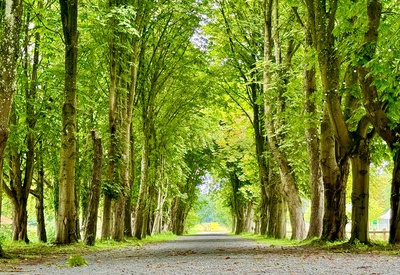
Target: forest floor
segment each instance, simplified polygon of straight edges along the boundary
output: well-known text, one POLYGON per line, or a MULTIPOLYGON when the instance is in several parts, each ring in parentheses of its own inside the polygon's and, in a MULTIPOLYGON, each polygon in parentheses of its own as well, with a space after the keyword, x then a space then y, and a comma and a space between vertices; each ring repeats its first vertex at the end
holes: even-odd
POLYGON ((0 268, 0 274, 72 274, 76 275, 97 274, 194 274, 278 274, 282 275, 289 274, 400 274, 400 250, 392 250, 388 252, 365 250, 348 250, 344 247, 329 249, 316 246, 283 246, 260 243, 246 238, 217 233, 204 233, 190 236, 184 236, 172 241, 148 244, 141 247, 135 246, 105 251, 87 252, 82 255, 87 262, 87 266, 70 267, 66 264, 69 255, 47 256, 43 258, 17 261, 9 264, 2 262, 0 268))

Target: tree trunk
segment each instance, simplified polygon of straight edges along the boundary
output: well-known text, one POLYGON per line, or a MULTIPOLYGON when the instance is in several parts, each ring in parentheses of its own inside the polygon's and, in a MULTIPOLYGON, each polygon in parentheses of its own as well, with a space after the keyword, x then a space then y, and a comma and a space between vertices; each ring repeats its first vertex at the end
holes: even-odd
POLYGON ((146 204, 147 220, 147 231, 146 235, 151 236, 151 234, 153 230, 154 223, 155 209, 155 201, 157 192, 154 180, 149 184, 149 194, 148 199, 146 204))
POLYGON ((317 128, 306 128, 307 150, 309 158, 310 171, 311 199, 311 208, 310 225, 307 237, 309 239, 316 237, 319 238, 321 237, 323 225, 324 205, 324 190, 320 165, 319 158, 320 160, 319 145, 319 134, 317 128))
POLYGON ((253 209, 253 202, 249 201, 247 205, 245 217, 245 232, 252 232, 253 214, 254 214, 253 209))
POLYGON ((369 237, 368 226, 369 222, 368 218, 369 196, 369 168, 370 164, 369 149, 369 142, 365 139, 362 140, 357 152, 358 154, 351 159, 352 167, 353 184, 352 195, 352 226, 350 242, 354 242, 356 239, 362 243, 369 243, 369 237))
POLYGON ((37 230, 37 237, 39 241, 46 243, 47 241, 47 236, 45 224, 44 203, 44 177, 45 173, 44 169, 43 160, 42 140, 40 140, 39 145, 40 150, 38 156, 38 178, 36 186, 36 208, 37 230))
POLYGON ((76 114, 77 109, 76 92, 77 65, 78 35, 77 27, 78 5, 78 0, 60 0, 61 15, 65 44, 65 76, 64 101, 62 109, 62 123, 61 146, 59 195, 58 214, 56 224, 56 243, 61 244, 68 244, 77 242, 78 238, 78 232, 76 232, 76 225, 75 188, 76 143, 76 131, 77 127, 76 114))
POLYGON ((287 211, 286 202, 283 193, 281 180, 278 174, 270 167, 269 178, 269 186, 268 186, 270 197, 269 201, 268 212, 270 216, 268 225, 267 236, 278 239, 286 238, 286 217, 287 211))
MULTIPOLYGON (((146 202, 148 198, 147 194, 148 190, 148 181, 149 167, 150 141, 148 135, 145 135, 142 150, 141 172, 140 183, 139 197, 135 213, 136 213, 135 222, 135 236, 137 239, 141 239, 146 236, 144 235, 147 230, 147 225, 145 215, 147 215, 146 211, 146 202)), ((145 129, 145 133, 147 132, 145 129)))
MULTIPOLYGON (((3 180, 2 176, 3 176, 2 172, 3 168, 3 159, 4 158, 0 157, 0 218, 2 215, 2 211, 3 191, 3 180)), ((4 256, 4 252, 1 245, 1 241, 0 244, 0 258, 3 258, 4 256)), ((2 226, 1 221, 1 217, 0 219, 0 230, 2 226)))
POLYGON ((124 240, 124 235, 125 221, 124 216, 125 218, 125 208, 126 198, 124 193, 119 196, 114 202, 113 213, 114 217, 113 220, 114 226, 113 224, 112 237, 114 241, 120 242, 124 240))
POLYGON ((172 226, 172 232, 177 235, 182 235, 184 230, 184 220, 185 220, 183 208, 182 210, 181 205, 180 198, 177 198, 173 200, 172 209, 172 214, 171 218, 172 226))
POLYGON ((400 150, 397 150, 393 158, 394 165, 393 170, 392 178, 391 199, 391 203, 392 215, 390 221, 390 228, 389 243, 393 244, 400 243, 400 150))
POLYGON ((161 164, 161 175, 159 180, 161 184, 162 185, 158 188, 157 201, 157 205, 154 216, 154 224, 152 232, 154 234, 161 233, 163 229, 163 220, 164 212, 163 210, 165 202, 168 196, 168 190, 169 188, 168 183, 168 179, 164 178, 165 159, 163 155, 162 155, 160 160, 161 164), (164 184, 165 181, 165 186, 164 184))
POLYGON ((132 200, 134 187, 134 183, 136 178, 136 160, 135 139, 133 133, 133 125, 131 122, 130 136, 131 134, 130 141, 130 151, 131 149, 130 158, 130 162, 129 171, 130 169, 129 178, 129 186, 130 190, 129 195, 126 202, 125 213, 125 236, 129 237, 133 237, 133 233, 134 225, 132 220, 135 215, 134 212, 134 207, 132 204, 132 200))
MULTIPOLYGON (((268 130, 268 139, 271 150, 280 172, 281 182, 282 180, 284 194, 286 201, 290 202, 288 206, 291 224, 292 226, 292 239, 296 239, 301 240, 306 237, 304 217, 302 211, 302 205, 300 197, 298 188, 297 188, 294 176, 290 168, 290 166, 284 153, 279 149, 277 145, 278 143, 273 133, 275 132, 274 128, 271 121, 269 121, 268 130)), ((267 112, 270 107, 266 107, 267 112)), ((272 114, 267 113, 267 117, 272 114)))
MULTIPOLYGON (((0 125, 0 175, 1 185, 3 185, 3 181, 1 180, 3 173, 4 154, 9 133, 9 122, 13 100, 16 90, 16 85, 17 63, 20 49, 19 45, 19 41, 22 13, 22 0, 7 0, 3 2, 7 8, 2 16, 1 33, 3 34, 0 39, 0 68, 2 68, 2 72, 0 75, 0 125)), ((3 251, 0 244, 0 257, 3 256, 3 251)))
MULTIPOLYGON (((0 218, 2 214, 2 211, 3 195, 3 173, 2 175, 3 160, 4 159, 0 158, 0 218)), ((0 229, 2 224, 1 223, 1 218, 0 221, 0 229)), ((1 244, 0 246, 0 254, 1 252, 1 244)))
POLYGON ((83 240, 85 244, 91 246, 95 245, 96 236, 97 230, 97 221, 98 211, 100 196, 101 186, 102 164, 103 153, 102 150, 102 143, 101 138, 98 137, 95 129, 91 131, 93 143, 93 164, 91 181, 89 199, 88 209, 86 211, 86 215, 84 221, 84 233, 83 240))
POLYGON ((252 85, 252 89, 253 97, 252 95, 253 109, 253 122, 254 134, 256 147, 257 165, 258 163, 259 180, 261 192, 260 204, 259 208, 260 230, 260 235, 265 235, 267 231, 268 217, 268 198, 269 194, 267 193, 268 179, 268 175, 269 169, 265 155, 266 140, 264 136, 264 132, 265 130, 263 120, 259 118, 264 112, 260 110, 260 106, 258 105, 257 100, 259 96, 256 89, 255 85, 252 85))
POLYGON ((269 200, 267 190, 267 186, 263 184, 263 185, 260 186, 261 192, 260 196, 261 196, 260 200, 259 213, 259 224, 260 222, 259 228, 260 226, 259 233, 261 235, 267 235, 268 225, 268 221, 270 216, 269 209, 269 200))
POLYGON ((129 237, 133 237, 132 226, 132 204, 131 202, 132 196, 130 191, 128 195, 126 198, 125 204, 124 221, 124 236, 129 237))
MULTIPOLYGON (((368 219, 369 197, 369 174, 370 160, 369 141, 374 137, 374 130, 369 133, 367 132, 371 125, 370 120, 366 114, 358 121, 357 129, 351 133, 352 145, 351 145, 352 181, 352 192, 351 196, 352 202, 352 225, 350 243, 354 243, 357 240, 362 243, 369 244, 368 219)), ((345 100, 344 104, 345 108, 344 112, 346 119, 351 118, 353 113, 359 109, 361 105, 359 99, 355 96, 360 91, 357 76, 357 68, 353 66, 349 66, 345 74, 346 92, 345 100)))
POLYGON ((345 210, 345 198, 346 184, 349 172, 349 164, 348 157, 340 155, 340 150, 338 149, 338 145, 334 137, 330 119, 325 107, 324 110, 324 114, 321 126, 321 166, 323 174, 325 201, 325 211, 323 221, 323 228, 322 239, 328 241, 345 240, 345 228, 347 220, 345 210))
MULTIPOLYGON (((27 203, 29 195, 30 188, 32 181, 32 175, 28 174, 25 174, 26 177, 23 180, 23 173, 21 167, 21 156, 16 148, 12 148, 10 156, 10 162, 11 167, 10 172, 10 180, 9 187, 6 185, 4 185, 4 190, 11 201, 13 209, 13 240, 16 241, 20 240, 29 243, 29 240, 27 234, 27 203)), ((14 113, 11 118, 12 123, 15 124, 16 122, 16 117, 14 113)), ((29 164, 27 163, 25 167, 33 167, 33 163, 29 164)), ((30 161, 33 162, 33 160, 27 157, 27 162, 30 161)), ((33 146, 33 143, 29 144, 33 146)), ((34 170, 32 168, 31 172, 34 170)))
POLYGON ((27 221, 28 217, 27 208, 27 197, 18 197, 19 201, 18 202, 13 198, 11 199, 13 211, 13 230, 12 239, 15 241, 21 240, 27 243, 29 243, 28 235, 27 230, 27 221))
POLYGON ((101 238, 102 240, 106 240, 110 238, 111 234, 111 208, 112 202, 111 197, 106 194, 104 194, 103 210, 103 214, 102 229, 101 238))
POLYGON ((107 174, 107 181, 105 186, 102 229, 102 239, 105 240, 111 238, 112 205, 112 199, 117 197, 119 178, 117 172, 115 171, 119 162, 118 147, 119 141, 118 141, 117 104, 117 67, 113 45, 111 41, 110 52, 110 81, 109 112, 109 122, 110 140, 108 153, 107 174))
MULTIPOLYGON (((316 92, 316 73, 315 66, 309 67, 311 65, 307 63, 304 67, 304 80, 305 102, 304 110, 309 119, 305 130, 307 147, 307 151, 309 159, 311 195, 311 208, 310 225, 307 237, 309 239, 316 237, 320 238, 322 233, 324 209, 324 203, 322 174, 320 166, 320 141, 317 123, 318 119, 317 108, 313 98, 316 92)), ((307 20, 307 24, 304 28, 306 51, 308 52, 312 46, 312 40, 309 20, 307 20)))
POLYGON ((227 169, 229 172, 229 179, 231 190, 231 203, 232 211, 236 221, 235 230, 235 234, 238 235, 244 232, 245 228, 245 204, 243 196, 241 193, 240 189, 243 185, 241 180, 239 179, 237 170, 237 166, 235 163, 227 162, 227 169))

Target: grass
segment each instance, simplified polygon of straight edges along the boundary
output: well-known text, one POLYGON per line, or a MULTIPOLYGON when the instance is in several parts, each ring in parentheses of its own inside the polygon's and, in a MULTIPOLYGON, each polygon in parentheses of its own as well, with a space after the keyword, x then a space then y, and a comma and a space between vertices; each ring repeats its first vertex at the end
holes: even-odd
POLYGON ((160 234, 146 237, 145 239, 139 240, 135 238, 128 238, 122 242, 116 242, 112 240, 96 240, 96 246, 87 246, 80 242, 73 244, 60 246, 47 243, 32 242, 28 244, 24 242, 15 242, 7 240, 2 243, 2 247, 6 255, 6 258, 0 259, 0 265, 5 263, 10 264, 25 261, 33 262, 38 261, 49 260, 63 256, 82 255, 95 251, 102 251, 134 246, 142 246, 146 244, 171 240, 175 239, 178 237, 171 233, 160 234))
POLYGON ((272 247, 276 246, 285 247, 294 247, 305 248, 311 250, 318 250, 322 251, 338 253, 380 253, 390 255, 400 255, 400 245, 391 245, 386 242, 382 241, 372 241, 368 244, 364 244, 357 241, 350 243, 346 241, 326 242, 319 239, 310 239, 301 241, 297 240, 286 239, 278 239, 268 238, 264 236, 251 234, 247 233, 240 234, 240 236, 254 240, 258 242, 268 244, 272 247))
POLYGON ((268 238, 265 236, 252 234, 250 233, 243 233, 239 236, 257 241, 258 242, 268 244, 272 246, 296 246, 300 244, 302 242, 295 240, 291 240, 286 238, 284 239, 280 239, 268 238))

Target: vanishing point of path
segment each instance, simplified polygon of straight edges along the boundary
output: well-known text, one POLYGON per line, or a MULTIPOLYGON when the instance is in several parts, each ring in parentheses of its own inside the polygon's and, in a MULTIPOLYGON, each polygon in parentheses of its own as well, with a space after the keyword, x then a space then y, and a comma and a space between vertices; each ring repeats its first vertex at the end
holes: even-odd
POLYGON ((400 257, 377 254, 359 253, 338 253, 295 247, 289 247, 271 246, 243 238, 221 234, 204 234, 184 236, 172 241, 147 245, 143 247, 134 247, 104 252, 95 252, 84 256, 88 262, 88 266, 70 268, 65 265, 66 258, 53 263, 44 263, 28 266, 22 266, 14 272, 9 274, 71 274, 75 275, 108 274, 114 275, 123 274, 193 274, 197 275, 206 274, 278 274, 282 275, 289 274, 400 274, 400 257))

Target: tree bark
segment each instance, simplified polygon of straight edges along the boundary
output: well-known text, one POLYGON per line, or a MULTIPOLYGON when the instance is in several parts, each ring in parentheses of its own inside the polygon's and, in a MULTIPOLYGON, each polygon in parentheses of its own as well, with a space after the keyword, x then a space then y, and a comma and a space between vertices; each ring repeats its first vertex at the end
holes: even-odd
POLYGON ((260 230, 260 235, 266 235, 267 231, 268 219, 268 199, 269 195, 267 186, 269 185, 268 178, 269 169, 265 155, 266 140, 264 136, 265 129, 263 120, 259 118, 262 116, 264 112, 262 107, 258 103, 257 101, 260 96, 260 92, 257 92, 258 89, 255 84, 251 85, 252 93, 253 117, 253 123, 254 135, 256 147, 256 152, 258 168, 261 193, 260 204, 259 208, 260 230))
MULTIPOLYGON (((9 186, 5 185, 3 187, 6 194, 11 201, 12 206, 13 210, 13 230, 12 239, 16 241, 20 240, 29 243, 29 240, 27 234, 27 220, 28 216, 26 206, 27 208, 27 202, 32 181, 32 177, 28 178, 29 176, 27 173, 23 179, 23 172, 21 166, 21 155, 14 146, 10 151, 10 179, 9 186)), ((16 116, 14 111, 10 119, 11 123, 16 124, 16 116)))
POLYGON ((163 229, 164 207, 166 199, 167 201, 168 196, 169 182, 168 178, 165 178, 165 156, 161 153, 160 160, 160 176, 159 180, 160 184, 157 191, 157 204, 156 209, 154 215, 154 224, 152 232, 153 234, 157 233, 161 233, 163 229))
POLYGON ((172 205, 172 209, 171 213, 172 213, 171 217, 172 227, 172 232, 177 235, 182 235, 184 231, 184 228, 185 214, 184 210, 182 208, 182 203, 180 202, 180 198, 175 198, 173 201, 172 205))
MULTIPOLYGON (((16 82, 17 64, 19 49, 19 39, 22 14, 22 0, 6 0, 5 5, 6 9, 2 23, 2 28, 1 32, 4 34, 0 39, 0 67, 3 71, 0 75, 0 150, 0 175, 3 175, 3 170, 4 154, 9 133, 9 127, 8 127, 12 104, 16 89, 16 82)), ((3 257, 3 251, 0 244, 0 257, 3 257)))
POLYGON ((351 159, 352 165, 353 184, 352 195, 352 226, 350 242, 357 240, 363 243, 369 243, 369 235, 368 226, 369 222, 368 218, 369 196, 369 168, 370 164, 369 147, 368 139, 363 139, 358 147, 358 153, 351 159))
POLYGON ((27 200, 22 199, 19 203, 17 203, 13 202, 13 235, 12 239, 15 241, 21 240, 27 243, 29 243, 27 228, 27 220, 28 216, 27 207, 27 200))
MULTIPOLYGON (((4 17, 2 18, 1 33, 3 34, 0 38, 0 67, 2 71, 0 75, 0 176, 3 172, 4 155, 9 133, 9 122, 13 100, 16 90, 16 85, 17 63, 20 49, 19 45, 20 39, 20 33, 22 14, 22 8, 23 4, 22 0, 8 0, 4 1, 5 7, 4 17)), ((2 254, 2 250, 0 245, 0 254, 2 254)))
POLYGON ((268 221, 267 236, 273 238, 279 239, 286 238, 286 220, 287 208, 284 193, 280 176, 276 173, 272 167, 270 167, 269 176, 268 183, 269 181, 268 190, 269 198, 268 207, 269 219, 268 221))
POLYGON ((76 96, 77 92, 76 88, 77 68, 78 38, 77 24, 78 8, 78 0, 60 0, 62 26, 63 28, 65 44, 65 76, 64 101, 62 109, 61 155, 60 162, 59 205, 56 225, 56 244, 68 244, 77 242, 79 232, 76 231, 76 224, 77 216, 75 204, 75 176, 76 154, 76 135, 77 123, 76 119, 77 105, 76 96))
MULTIPOLYGON (((145 128, 144 133, 148 133, 144 138, 144 143, 142 149, 141 171, 140 184, 138 203, 137 204, 135 214, 136 212, 135 221, 135 234, 134 234, 137 239, 141 239, 145 236, 147 229, 146 217, 144 216, 148 214, 145 212, 148 188, 149 161, 150 155, 150 144, 149 129, 145 128)), ((149 126, 144 125, 144 128, 149 126)))
POLYGON ((329 116, 325 106, 321 127, 321 166, 323 174, 325 202, 325 211, 323 221, 323 228, 322 239, 328 241, 341 240, 345 239, 345 227, 347 220, 345 210, 345 198, 346 184, 349 172, 349 161, 347 156, 340 155, 340 152, 336 152, 338 145, 333 134, 333 130, 329 116))
MULTIPOLYGON (((307 151, 309 159, 310 175, 311 197, 311 208, 310 225, 307 237, 309 239, 316 237, 320 238, 322 234, 324 209, 324 191, 322 177, 322 173, 319 160, 320 160, 320 145, 319 130, 317 124, 318 118, 317 107, 313 98, 317 91, 316 78, 316 72, 315 65, 305 64, 304 67, 304 80, 305 102, 304 108, 306 116, 308 116, 305 133, 307 146, 307 151)), ((310 20, 308 18, 305 25, 303 25, 305 40, 305 51, 309 52, 312 47, 311 24, 310 20)), ((297 16, 297 10, 295 10, 296 14, 297 16)), ((301 20, 299 19, 300 23, 302 24, 301 20)))
POLYGON ((245 213, 245 222, 244 231, 247 232, 252 232, 252 228, 253 216, 254 212, 253 209, 253 202, 251 201, 250 200, 247 204, 246 210, 245 213))
MULTIPOLYGON (((3 193, 3 176, 2 171, 3 163, 3 159, 0 158, 0 173, 1 171, 0 176, 0 218, 2 214, 3 193)), ((0 229, 2 225, 1 222, 1 218, 0 220, 0 229)), ((0 246, 0 254, 1 252, 1 244, 0 246)))
POLYGON ((102 150, 102 143, 101 138, 98 137, 96 130, 91 130, 92 139, 93 143, 93 164, 91 181, 90 188, 89 201, 88 208, 86 211, 87 216, 85 217, 84 224, 84 233, 83 240, 85 244, 91 246, 95 245, 96 236, 97 230, 97 221, 98 211, 100 196, 101 186, 102 164, 103 153, 102 150))
POLYGON ((39 241, 46 243, 47 241, 47 236, 45 224, 44 203, 44 182, 45 178, 44 177, 45 175, 43 159, 42 140, 39 141, 39 146, 40 150, 38 154, 38 178, 36 186, 35 195, 36 193, 36 208, 37 230, 37 237, 39 241))
POLYGON ((104 194, 103 199, 103 212, 102 229, 101 238, 102 240, 106 240, 110 238, 111 234, 111 210, 112 200, 110 196, 106 194, 104 194))
MULTIPOLYGON (((364 115, 358 122, 357 129, 351 132, 351 141, 352 139, 351 150, 352 176, 353 176, 351 197, 352 201, 352 225, 350 243, 354 243, 357 240, 362 243, 369 244, 368 218, 369 198, 369 176, 370 156, 369 141, 374 137, 374 131, 368 133, 368 130, 371 124, 367 115, 364 115)), ((344 104, 345 108, 344 112, 346 120, 351 118, 353 114, 361 105, 360 100, 354 96, 359 93, 359 85, 357 77, 357 69, 353 66, 349 66, 345 74, 346 94, 344 104)))
POLYGON ((394 165, 392 177, 391 199, 391 203, 392 215, 390 221, 390 228, 389 243, 395 244, 396 243, 400 243, 400 150, 397 150, 393 158, 394 165))

